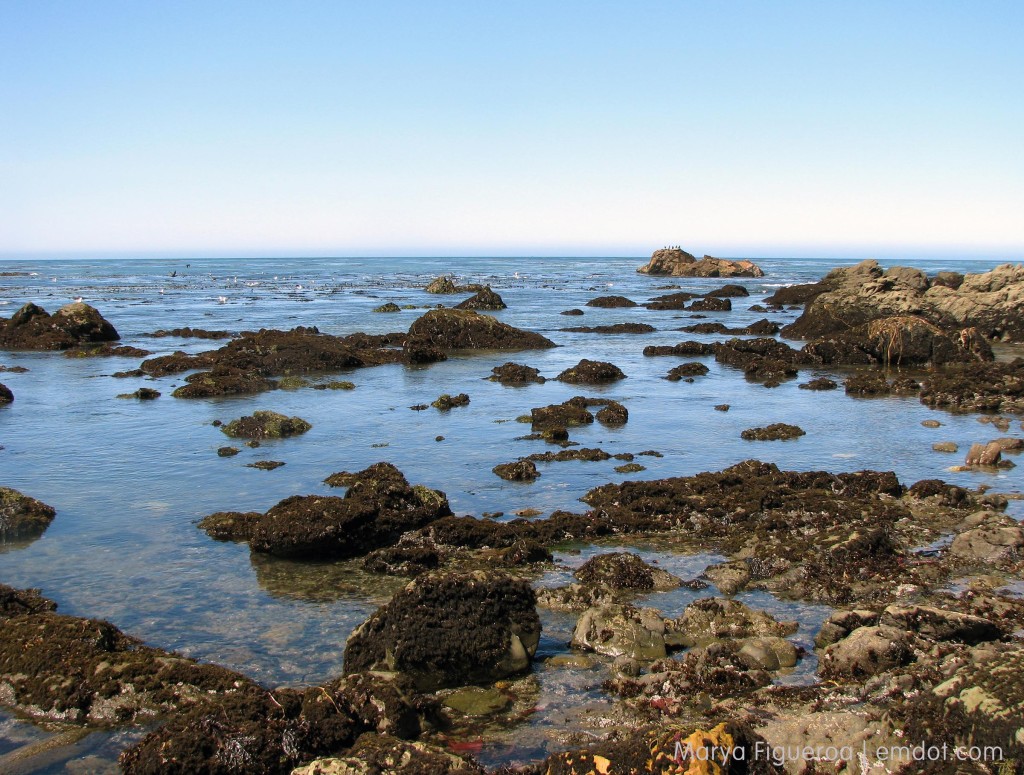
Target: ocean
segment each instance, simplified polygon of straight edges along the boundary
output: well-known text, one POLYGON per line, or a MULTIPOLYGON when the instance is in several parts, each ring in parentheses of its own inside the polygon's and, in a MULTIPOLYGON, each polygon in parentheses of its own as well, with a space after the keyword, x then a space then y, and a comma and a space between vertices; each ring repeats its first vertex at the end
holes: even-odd
MULTIPOLYGON (((114 379, 113 372, 137 368, 139 358, 67 358, 58 353, 0 352, 0 365, 27 367, 27 373, 0 373, 16 400, 0 409, 0 483, 54 506, 57 517, 41 539, 0 545, 0 583, 39 588, 68 614, 106 619, 150 644, 238 670, 269 686, 314 684, 340 674, 347 635, 404 582, 365 574, 357 561, 302 563, 251 555, 246 545, 214 542, 194 522, 215 510, 262 511, 289 495, 330 492, 322 480, 334 471, 356 471, 380 460, 394 463, 412 483, 445 491, 455 514, 586 509, 579 496, 605 482, 689 475, 756 458, 793 470, 893 470, 905 485, 929 477, 1010 494, 1024 491, 1024 467, 996 472, 950 472, 971 443, 999 436, 975 416, 928 409, 914 396, 861 399, 796 387, 816 375, 843 379, 842 369, 803 369, 799 377, 770 390, 708 356, 700 358, 643 357, 644 346, 727 339, 675 330, 690 323, 721 321, 736 328, 766 317, 782 325, 796 319, 799 309, 765 315, 747 310, 782 285, 814 281, 834 267, 856 262, 834 259, 757 259, 765 278, 732 280, 649 277, 635 273, 641 258, 526 258, 210 259, 8 261, 0 269, 0 317, 31 301, 51 312, 78 297, 99 309, 128 344, 162 353, 213 350, 223 342, 141 336, 147 332, 186 326, 236 331, 313 325, 328 334, 403 332, 427 307, 465 299, 424 293, 431 278, 452 272, 460 283, 488 283, 509 306, 494 317, 547 336, 561 346, 544 351, 464 353, 422 368, 388 365, 337 375, 356 384, 354 391, 280 390, 255 396, 188 400, 169 395, 184 377, 114 379), (518 440, 530 430, 515 418, 579 394, 612 398, 628 407, 629 423, 613 430, 596 423, 572 432, 574 442, 615 453, 657 450, 663 457, 637 457, 647 470, 622 475, 613 470, 621 461, 540 463, 541 478, 530 484, 506 482, 490 472, 495 465, 550 448, 540 441, 518 440), (744 284, 751 296, 732 300, 734 309, 695 320, 690 312, 584 306, 597 295, 619 294, 641 303, 673 286, 702 293, 728 282, 744 284), (212 423, 251 414, 257 408, 305 417, 314 428, 301 437, 270 441, 228 459, 215 450, 231 442, 212 423), (584 357, 613 362, 629 377, 608 387, 588 388, 559 382, 509 388, 485 379, 494 367, 510 360, 536 367, 549 379, 584 357), (743 441, 741 430, 774 422, 798 424, 807 434, 793 441, 743 441), (648 322, 658 331, 641 335, 563 332, 566 326, 648 322), (701 360, 711 371, 691 383, 663 380, 669 368, 686 360, 701 360), (447 412, 408 409, 460 391, 470 395, 470 405, 447 412), (116 398, 145 385, 164 394, 153 402, 116 398), (953 456, 931 450, 935 441, 956 441, 962 452, 953 456), (261 459, 287 464, 269 472, 245 466, 261 459), (384 302, 416 306, 396 313, 373 313, 384 302), (558 314, 572 307, 586 310, 581 318, 558 314), (941 428, 922 427, 924 419, 938 419, 941 428)), ((571 675, 537 666, 538 711, 516 726, 484 733, 478 757, 487 764, 530 760, 553 746, 560 719, 586 705, 601 704, 606 665, 571 675)), ((98 732, 57 751, 34 771, 72 772, 91 761, 101 772, 142 728, 98 732)), ((795 640, 809 647, 828 607, 780 601, 763 592, 746 592, 739 599, 802 623, 795 640)), ((641 555, 686 578, 695 578, 717 556, 674 554, 642 544, 641 555)), ((52 734, 0 712, 0 754, 52 734)), ((545 631, 539 658, 568 654, 571 619, 543 611, 545 631)), ((597 547, 567 545, 556 557, 565 566, 538 579, 537 584, 558 584, 597 547)), ((984 272, 1000 262, 945 260, 913 263, 926 271, 984 272)), ((671 614, 710 590, 660 593, 646 601, 671 614)), ((813 681, 815 663, 811 656, 785 681, 813 681)), ((1022 519, 1021 501, 1011 501, 1009 514, 1022 519)))

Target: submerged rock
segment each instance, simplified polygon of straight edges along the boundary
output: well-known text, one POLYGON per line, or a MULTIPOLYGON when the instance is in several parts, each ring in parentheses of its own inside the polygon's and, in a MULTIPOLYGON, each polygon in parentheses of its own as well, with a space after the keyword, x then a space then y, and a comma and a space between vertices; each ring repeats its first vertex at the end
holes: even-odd
POLYGON ((55 517, 56 513, 55 509, 12 488, 0 487, 0 545, 9 541, 19 539, 37 538, 46 530, 55 517))
POLYGON ((63 306, 51 315, 42 308, 32 303, 25 304, 8 319, 0 318, 0 348, 11 350, 63 350, 89 343, 101 343, 119 340, 120 336, 112 324, 105 320, 95 308, 81 301, 63 306))
POLYGON ((694 256, 678 248, 666 248, 654 252, 648 264, 638 269, 639 273, 654 275, 702 277, 760 277, 765 274, 756 264, 747 260, 730 260, 711 257, 706 255, 700 261, 694 256))
POLYGON ((425 689, 486 683, 528 671, 539 642, 541 626, 536 610, 534 592, 526 582, 502 574, 479 571, 470 573, 427 574, 414 580, 354 631, 346 644, 344 666, 345 673, 373 670, 396 671, 411 677, 417 686, 425 689))
POLYGON ((311 424, 299 417, 289 417, 276 412, 265 410, 257 410, 250 416, 244 416, 234 420, 221 427, 221 431, 228 436, 234 438, 244 438, 260 440, 270 438, 282 438, 303 434, 312 428, 311 424))

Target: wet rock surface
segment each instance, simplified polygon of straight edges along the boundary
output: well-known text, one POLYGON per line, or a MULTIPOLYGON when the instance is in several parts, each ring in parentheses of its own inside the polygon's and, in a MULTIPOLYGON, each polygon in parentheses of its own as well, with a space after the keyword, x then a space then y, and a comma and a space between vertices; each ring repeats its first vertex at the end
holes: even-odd
POLYGON ((666 248, 654 252, 649 263, 637 270, 639 273, 653 275, 700 277, 760 277, 765 274, 756 264, 747 260, 730 260, 711 257, 706 255, 699 260, 694 256, 678 248, 666 248))
MULTIPOLYGON (((413 323, 408 332, 408 339, 445 350, 466 349, 543 349, 555 346, 553 342, 539 334, 522 330, 501 322, 490 316, 467 310, 440 309, 429 311, 413 323)), ((407 339, 406 350, 410 346, 407 339)))
POLYGON ((650 590, 662 590, 675 588, 681 584, 681 580, 672 574, 651 565, 635 554, 628 552, 614 552, 597 555, 589 560, 576 570, 575 575, 582 582, 589 584, 601 584, 611 589, 650 590))
POLYGON ((221 431, 226 435, 233 438, 242 438, 259 440, 275 438, 284 438, 305 433, 312 428, 311 424, 299 417, 291 417, 275 412, 267 410, 257 410, 252 414, 231 421, 221 427, 221 431))
POLYGON ((256 519, 249 513, 225 512, 209 516, 199 526, 216 537, 234 540, 248 540, 251 551, 283 557, 304 558, 343 558, 363 555, 374 549, 395 543, 407 531, 414 530, 451 513, 445 494, 422 486, 410 486, 400 471, 389 463, 378 463, 362 471, 339 477, 349 489, 344 497, 311 495, 287 497, 256 519))
POLYGON ((582 359, 578 364, 563 371, 555 379, 560 381, 575 384, 603 384, 616 381, 627 377, 618 367, 611 363, 586 359, 582 359))
POLYGON ((7 386, 0 382, 0 405, 14 402, 14 394, 7 386))
POLYGON ((470 398, 466 393, 461 393, 454 396, 447 394, 443 394, 430 404, 439 411, 446 412, 454 408, 465 406, 470 403, 470 398))
POLYGON ((535 605, 535 594, 528 584, 503 574, 479 571, 471 573, 445 573, 424 575, 413 581, 354 631, 345 646, 345 673, 384 669, 408 675, 419 687, 434 688, 492 681, 527 671, 538 646, 541 628, 535 605))
POLYGON ((227 339, 236 335, 232 332, 224 330, 211 330, 189 327, 182 327, 173 329, 160 329, 153 332, 140 334, 140 336, 154 338, 176 337, 181 338, 215 339, 227 339))
POLYGON ((37 538, 48 528, 56 515, 55 509, 44 503, 9 487, 0 487, 0 546, 9 541, 37 538))
POLYGON ((688 362, 671 368, 665 378, 670 381, 680 381, 684 379, 705 375, 709 372, 709 368, 704 364, 697 362, 688 362))
POLYGON ((497 476, 508 481, 523 482, 530 482, 535 480, 541 475, 538 471, 534 462, 530 460, 520 460, 513 463, 500 464, 492 469, 497 476))
POLYGON ((1005 362, 952 365, 941 371, 930 373, 922 382, 921 401, 928 406, 956 411, 991 411, 1024 412, 1024 359, 1018 358, 1010 362, 1005 362))
POLYGON ((533 383, 543 384, 546 380, 540 373, 538 369, 524 365, 506 361, 504 365, 492 368, 492 375, 487 379, 509 385, 523 385, 533 383))
POLYGON ((560 330, 567 332, 609 334, 639 334, 650 333, 656 331, 656 327, 643 323, 620 323, 607 325, 567 327, 560 330))
POLYGON ((115 341, 121 338, 112 324, 101 316, 98 310, 81 301, 63 306, 51 315, 42 308, 32 303, 25 304, 9 318, 0 318, 0 348, 11 350, 64 350, 86 344, 115 341))
POLYGON ((586 302, 586 306, 601 308, 628 308, 638 306, 637 303, 621 295, 610 295, 606 296, 597 297, 586 302))
POLYGON ((456 309, 469 310, 501 310, 507 307, 500 295, 493 291, 488 285, 471 297, 461 302, 455 306, 456 309))
POLYGON ((741 438, 748 440, 754 440, 765 441, 795 439, 807 433, 797 426, 783 423, 775 423, 767 426, 748 429, 741 432, 741 438))

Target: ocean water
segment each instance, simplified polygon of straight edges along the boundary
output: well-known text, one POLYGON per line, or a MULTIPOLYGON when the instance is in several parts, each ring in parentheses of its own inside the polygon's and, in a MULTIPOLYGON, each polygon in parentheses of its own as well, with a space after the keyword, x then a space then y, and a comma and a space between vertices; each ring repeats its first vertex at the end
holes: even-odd
MULTIPOLYGON (((264 510, 291 494, 326 493, 325 476, 387 460, 398 466, 411 482, 444 490, 457 514, 586 508, 578 499, 591 488, 608 482, 696 474, 755 457, 797 470, 894 470, 905 484, 929 477, 1010 494, 1024 491, 1024 468, 982 473, 948 472, 964 456, 932 452, 932 442, 955 441, 961 448, 1002 435, 977 417, 930 410, 913 396, 866 399, 799 390, 797 384, 822 374, 842 378, 842 370, 810 370, 769 390, 711 358, 644 358, 645 345, 728 338, 686 334, 675 329, 703 320, 741 327, 765 316, 747 309, 782 285, 816 280, 831 268, 853 261, 759 259, 765 278, 739 280, 752 295, 733 300, 733 311, 694 319, 690 312, 586 308, 586 300, 617 293, 641 303, 673 286, 702 293, 726 281, 637 275, 638 258, 411 259, 224 259, 7 262, 0 277, 0 317, 30 300, 52 311, 80 295, 116 326, 124 343, 164 353, 213 349, 222 342, 140 336, 155 330, 187 326, 234 331, 312 325, 330 334, 402 332, 430 305, 452 305, 465 296, 434 296, 421 290, 432 277, 453 272, 462 283, 489 283, 509 307, 492 315, 507 323, 542 333, 561 346, 546 351, 466 353, 426 367, 385 366, 336 375, 356 383, 353 391, 283 391, 223 399, 179 400, 169 394, 184 377, 117 379, 110 374, 138 366, 138 358, 65 358, 59 353, 0 352, 0 365, 28 367, 28 373, 0 373, 17 400, 0 409, 0 482, 53 505, 58 515, 41 539, 0 546, 0 583, 40 588, 64 613, 103 618, 151 644, 237 669, 270 686, 314 683, 339 675, 347 635, 403 582, 366 575, 355 562, 298 563, 251 556, 246 545, 217 543, 194 527, 198 518, 217 510, 264 510), (537 464, 543 476, 531 484, 504 482, 490 468, 548 448, 543 442, 516 440, 530 429, 514 420, 531 409, 582 394, 614 398, 629 408, 629 423, 614 430, 595 424, 570 434, 580 444, 614 453, 658 450, 664 457, 637 457, 648 470, 622 475, 613 470, 618 461, 537 464), (219 459, 215 449, 232 442, 210 423, 250 414, 259 408, 305 417, 314 427, 306 434, 219 459), (584 357, 616 363, 629 378, 600 389, 549 382, 515 389, 485 380, 492 367, 511 360, 536 367, 549 378, 584 357), (786 442, 743 442, 741 430, 773 422, 797 423, 808 435, 786 442), (563 327, 635 321, 653 324, 654 334, 608 335, 562 332, 563 327), (684 360, 702 360, 711 372, 692 383, 664 381, 665 372, 684 360), (446 413, 408 409, 458 391, 470 394, 471 404, 446 413), (118 400, 116 396, 146 385, 164 393, 157 401, 118 400), (382 315, 371 310, 388 301, 420 308, 382 315), (260 459, 287 463, 273 472, 244 467, 260 459), (574 307, 586 310, 580 318, 557 314, 574 307), (925 418, 944 423, 936 430, 921 426, 925 418)), ((540 711, 515 728, 488 733, 480 757, 491 762, 529 759, 555 744, 557 721, 574 702, 600 702, 601 668, 580 675, 537 668, 540 711)), ((73 770, 84 761, 108 762, 132 735, 122 732, 78 742, 40 771, 73 770)), ((808 644, 828 609, 777 601, 763 593, 749 593, 745 601, 802 623, 798 639, 808 644)), ((719 557, 675 554, 648 545, 642 554, 691 579, 719 557)), ((572 623, 546 613, 542 657, 563 653, 572 623)), ((0 715, 0 754, 38 733, 22 722, 0 715)), ((999 262, 943 260, 914 264, 925 270, 985 271, 999 262)), ((653 596, 649 603, 675 615, 697 592, 653 596)), ((569 569, 596 548, 567 546, 558 558, 569 569)), ((786 681, 814 680, 812 659, 786 681)), ((766 316, 784 325, 800 314, 792 310, 766 316)), ((1021 518, 1021 501, 1011 501, 1010 513, 1021 518)), ((1008 435, 1023 435, 1018 417, 1008 435)))

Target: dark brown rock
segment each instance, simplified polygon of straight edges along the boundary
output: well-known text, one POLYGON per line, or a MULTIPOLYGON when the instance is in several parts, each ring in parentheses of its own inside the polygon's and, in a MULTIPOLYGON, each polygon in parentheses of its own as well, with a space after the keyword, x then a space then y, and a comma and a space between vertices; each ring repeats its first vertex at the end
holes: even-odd
POLYGON ((331 496, 293 496, 282 501, 267 511, 253 529, 249 547, 254 551, 285 557, 308 558, 340 558, 364 555, 374 549, 394 543, 405 532, 416 529, 451 513, 444 493, 421 486, 410 486, 400 471, 389 463, 377 463, 351 477, 349 489, 343 498, 331 496))
POLYGON ((671 381, 679 381, 683 379, 706 375, 709 371, 708 367, 701 363, 697 362, 689 362, 673 367, 664 378, 671 381))
POLYGON ((648 357, 659 356, 678 356, 683 357, 712 354, 715 350, 713 345, 705 343, 693 341, 687 341, 671 346, 648 346, 644 348, 643 355, 648 357))
POLYGON ((391 670, 410 676, 418 687, 428 688, 490 682, 527 671, 538 646, 541 628, 535 605, 535 595, 528 583, 502 574, 479 572, 426 574, 414 580, 356 629, 346 644, 344 666, 345 673, 373 670, 391 670))
POLYGON ((437 309, 429 311, 413 323, 409 330, 409 337, 432 345, 443 350, 462 349, 543 349, 555 346, 552 342, 539 334, 521 330, 496 320, 492 317, 469 310, 437 309))
POLYGON ((0 318, 0 348, 11 350, 63 350, 89 343, 100 343, 119 340, 120 336, 114 327, 94 308, 82 302, 77 302, 60 307, 52 316, 42 308, 32 303, 25 304, 8 319, 0 318))
POLYGON ((715 312, 720 311, 731 311, 732 307, 730 300, 727 298, 707 297, 693 301, 691 305, 686 308, 688 311, 701 312, 711 311, 715 312))
POLYGON ((567 332, 584 333, 615 334, 625 333, 628 334, 640 334, 653 332, 657 330, 654 326, 642 323, 620 323, 607 325, 567 327, 560 330, 567 332))
POLYGON ((12 488, 0 487, 0 545, 12 540, 36 538, 43 534, 55 517, 56 511, 51 507, 12 488))
POLYGON ((455 308, 465 310, 501 310, 507 308, 499 294, 493 291, 489 286, 485 286, 482 290, 478 291, 475 295, 459 303, 455 308))
POLYGON ((311 429, 312 425, 299 417, 289 417, 273 411, 257 410, 250 416, 244 416, 232 421, 221 427, 221 431, 232 438, 243 438, 260 440, 270 438, 283 438, 295 435, 300 435, 311 429))
POLYGON ((612 363, 582 359, 576 366, 568 368, 559 374, 556 379, 560 381, 575 384, 604 384, 622 379, 627 376, 617 367, 612 363))
POLYGON ((487 379, 509 385, 522 385, 532 383, 543 383, 547 380, 541 375, 538 369, 524 365, 506 361, 504 365, 492 368, 492 376, 487 379))
POLYGON ((797 438, 807 433, 797 426, 780 423, 775 423, 764 427, 760 427, 744 430, 741 434, 741 438, 748 440, 784 440, 797 438))
POLYGON ((609 400, 604 407, 596 413, 596 419, 605 426, 617 426, 625 424, 628 420, 628 411, 625 406, 618 402, 609 400))
POLYGON ((511 463, 496 465, 491 471, 501 478, 509 481, 530 482, 538 478, 540 474, 532 460, 524 459, 511 463))
POLYGON ((14 394, 7 386, 0 382, 0 405, 14 402, 14 394))
POLYGON ((447 394, 443 394, 430 405, 443 412, 449 411, 453 408, 465 406, 470 403, 470 398, 466 393, 461 393, 454 396, 447 394))
POLYGON ((621 308, 636 307, 637 303, 621 295, 610 295, 594 298, 587 302, 586 306, 602 308, 621 308))

